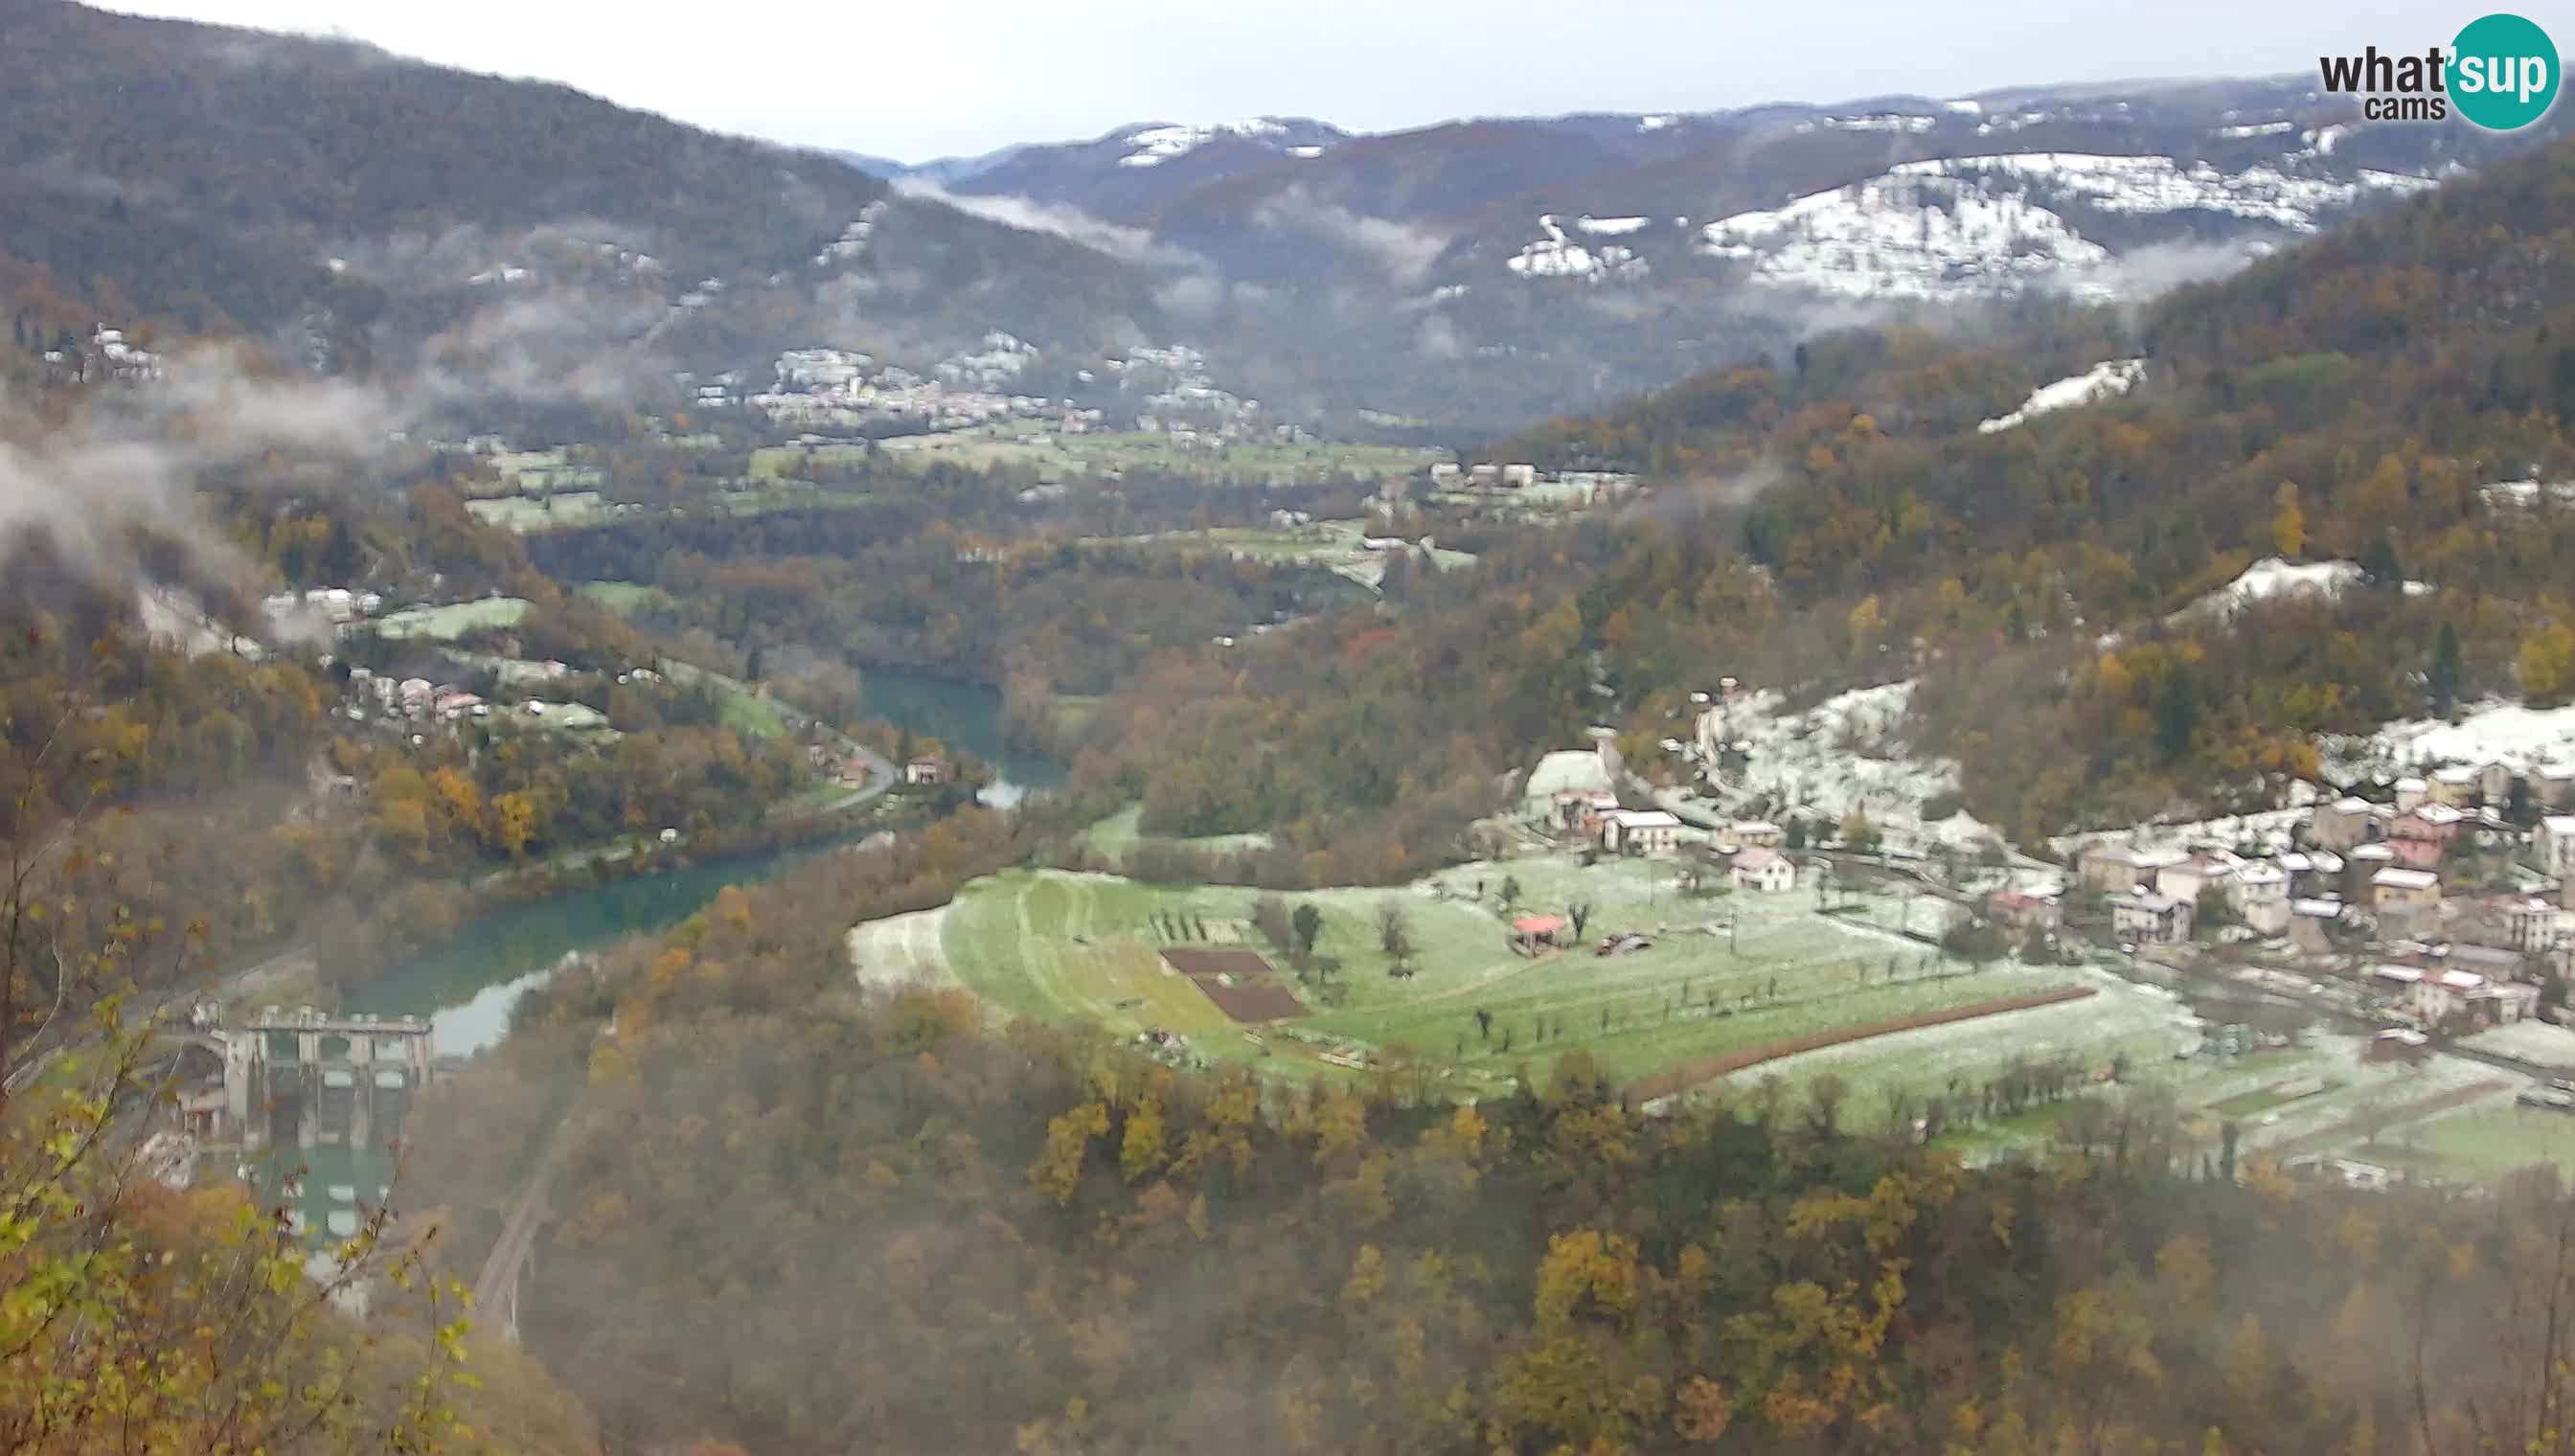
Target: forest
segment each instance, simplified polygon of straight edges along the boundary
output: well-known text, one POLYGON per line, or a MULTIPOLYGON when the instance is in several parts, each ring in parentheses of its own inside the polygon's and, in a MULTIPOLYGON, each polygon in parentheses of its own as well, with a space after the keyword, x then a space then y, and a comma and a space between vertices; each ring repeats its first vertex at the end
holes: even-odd
POLYGON ((1318 740, 1343 757, 1353 803, 1376 802, 1414 744, 1466 739, 1496 771, 1565 741, 1587 652, 1632 744, 1686 728, 1686 695, 1724 674, 1798 695, 1916 678, 1913 745, 1960 761, 1968 809, 2024 842, 2080 824, 2127 822, 2176 802, 2255 803, 2314 767, 2313 738, 2502 694, 2545 706, 2575 693, 2575 612, 2562 565, 2575 555, 2575 510, 2542 489, 2517 497, 2486 486, 2565 477, 2574 397, 2575 148, 2559 142, 2359 222, 2221 282, 2182 290, 2134 312, 2030 306, 1984 330, 1863 329, 1813 338, 1783 359, 1727 366, 1600 415, 1551 422, 1475 453, 1481 458, 1648 471, 1657 484, 1645 504, 1487 554, 1471 588, 1412 583, 1396 620, 1328 631, 1322 650, 1219 688, 1154 672, 1103 719, 1157 742, 1158 825, 1240 829, 1297 818, 1332 790, 1243 771, 1236 745, 1241 724, 1261 722, 1268 751, 1293 757, 1318 740), (2361 585, 2330 606, 2286 600, 2229 612, 2187 608, 2265 558, 2354 563, 2361 585), (1984 431, 2041 384, 2123 356, 2144 358, 2147 382, 2123 398, 1984 431), (1350 659, 1386 663, 1370 683, 1350 659))
POLYGON ((2416 1190, 2380 1196, 2302 1183, 2183 1126, 2149 1099, 2105 1104, 2037 1160, 1972 1169, 1918 1144, 1903 1111, 1849 1099, 1829 1077, 1794 1099, 1755 1085, 1706 1110, 1650 1118, 1575 1057, 1508 1097, 1460 1107, 1403 1071, 1306 1088, 1177 1072, 1095 1037, 987 1020, 953 991, 862 991, 841 968, 836 926, 774 909, 822 898, 882 914, 1029 845, 986 815, 895 853, 827 857, 768 889, 734 892, 660 942, 634 946, 528 1012, 497 1063, 448 1088, 413 1172, 455 1197, 443 1212, 470 1258, 531 1146, 567 1114, 561 1226, 535 1288, 530 1345, 591 1409, 610 1443, 705 1439, 782 1453, 937 1449, 1473 1452, 2313 1452, 2554 1450, 2562 1428, 2575 1206, 2546 1172, 2485 1197, 2416 1190))

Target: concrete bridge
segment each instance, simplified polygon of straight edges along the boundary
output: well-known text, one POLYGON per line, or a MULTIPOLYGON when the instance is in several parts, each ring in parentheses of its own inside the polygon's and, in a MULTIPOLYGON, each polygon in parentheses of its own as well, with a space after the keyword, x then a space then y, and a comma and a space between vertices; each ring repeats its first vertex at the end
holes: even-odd
POLYGON ((499 1329, 514 1343, 520 1338, 520 1299, 526 1276, 533 1270, 536 1237, 553 1215, 550 1200, 552 1182, 569 1139, 565 1123, 559 1123, 539 1155, 537 1165, 510 1208, 502 1231, 472 1287, 472 1308, 480 1320, 499 1329))

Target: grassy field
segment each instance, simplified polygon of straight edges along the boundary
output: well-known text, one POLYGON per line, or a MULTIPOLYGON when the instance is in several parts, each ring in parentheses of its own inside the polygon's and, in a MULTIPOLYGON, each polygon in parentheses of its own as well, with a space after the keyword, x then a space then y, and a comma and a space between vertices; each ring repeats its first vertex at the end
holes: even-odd
POLYGON ((2401 1168, 2439 1178, 2463 1181, 2486 1181, 2536 1164, 2553 1164, 2564 1174, 2575 1175, 2575 1115, 2514 1105, 2508 1092, 2499 1092, 2459 1108, 2385 1130, 2374 1140, 2356 1140, 2337 1150, 2344 1156, 2401 1168))
POLYGON ((641 584, 613 581, 584 583, 578 590, 583 596, 610 613, 623 617, 632 615, 666 596, 659 589, 641 584))
MULTIPOLYGON (((1119 812, 1100 821, 1085 831, 1084 840, 1093 851, 1124 861, 1146 837, 1141 830, 1142 803, 1132 803, 1119 812)), ((1190 838, 1156 837, 1156 841, 1201 851, 1228 852, 1268 848, 1272 837, 1263 833, 1240 833, 1190 838)))
POLYGON ((465 508, 480 522, 519 534, 565 527, 587 525, 606 519, 609 514, 598 491, 573 491, 542 497, 511 495, 468 501, 465 508))
POLYGON ((452 641, 472 631, 515 626, 527 613, 531 605, 523 599, 499 597, 432 608, 415 608, 391 614, 375 622, 376 630, 385 638, 452 641))
MULTIPOLYGON (((1420 470, 1436 453, 1412 448, 1324 442, 1235 442, 1212 450, 1182 444, 1165 433, 1115 432, 1081 435, 1055 435, 1025 423, 892 439, 882 443, 888 461, 923 466, 940 461, 982 470, 997 465, 1034 470, 1044 480, 1143 470, 1216 480, 1239 480, 1269 484, 1315 480, 1336 474, 1368 479, 1404 476, 1420 470)), ((755 454, 753 474, 779 473, 791 455, 755 454)), ((817 459, 828 459, 824 452, 856 447, 816 447, 817 459)))
MULTIPOLYGON (((1819 915, 1807 895, 1684 897, 1673 892, 1671 864, 1618 859, 1585 868, 1564 855, 1460 866, 1417 884, 1387 888, 1335 888, 1282 896, 1322 912, 1316 963, 1337 965, 1320 986, 1291 984, 1312 1010, 1292 1025, 1453 1068, 1467 1090, 1502 1087, 1521 1065, 1542 1074, 1557 1056, 1584 1049, 1615 1077, 1632 1078, 1713 1054, 1808 1033, 2079 984, 2082 972, 1943 963, 1931 949, 1848 917, 1819 915), (1586 905, 1586 940, 1619 930, 1654 935, 1651 948, 1601 957, 1586 945, 1530 958, 1510 946, 1503 882, 1517 880, 1519 914, 1586 905), (1400 975, 1382 943, 1381 914, 1397 911, 1412 947, 1400 975)), ((902 980, 908 967, 965 985, 1012 1014, 1129 1032, 1162 1025, 1221 1059, 1264 1054, 1188 982, 1159 965, 1157 915, 1203 918, 1215 944, 1240 940, 1286 963, 1249 924, 1257 891, 1229 886, 1151 885, 1113 876, 1017 870, 968 885, 927 938, 916 924, 897 936, 867 925, 854 932, 853 949, 863 975, 902 980)), ((1095 843, 1134 842, 1132 810, 1094 826, 1095 843)), ((1272 1035, 1268 1051, 1287 1060, 1305 1054, 1272 1035)))

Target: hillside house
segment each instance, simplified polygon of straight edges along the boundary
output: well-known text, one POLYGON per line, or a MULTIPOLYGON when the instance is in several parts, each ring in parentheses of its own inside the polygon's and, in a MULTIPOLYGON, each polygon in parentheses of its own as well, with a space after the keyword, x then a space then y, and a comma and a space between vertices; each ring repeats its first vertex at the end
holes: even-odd
POLYGON ((1681 828, 1679 818, 1664 810, 1611 809, 1598 814, 1600 839, 1603 848, 1622 854, 1666 854, 1677 845, 1681 828))
POLYGON ((2288 931, 2293 947, 2303 954, 2328 954, 2334 950, 2333 935, 2342 922, 2346 907, 2341 900, 2316 897, 2292 898, 2288 931))
POLYGON ((2189 902, 2140 890, 2134 890, 2127 894, 2113 897, 2110 902, 2114 930, 2121 938, 2140 944, 2171 944, 2188 940, 2192 932, 2195 916, 2195 907, 2189 902))
POLYGON ((2397 862, 2414 867, 2424 867, 2437 862, 2464 831, 2468 822, 2468 815, 2459 808, 2436 801, 2428 801, 2394 817, 2389 826, 2389 842, 2395 851, 2397 862))
POLYGON ((2528 969, 2521 952, 2512 948, 2459 943, 2453 943, 2442 950, 2440 957, 2443 968, 2475 972, 2494 982, 2520 980, 2528 969))
POLYGON ((2329 803, 2318 803, 2311 811, 2306 838, 2310 845, 2332 850, 2344 850, 2378 836, 2379 823, 2372 804, 2356 797, 2345 797, 2329 803))
POLYGON ((2399 813, 2406 812, 2430 797, 2430 784, 2426 779, 2416 776, 2408 776, 2397 779, 2394 785, 2394 808, 2399 813))
POLYGON ((2410 915, 2435 910, 2440 902, 2440 876, 2431 870, 2391 865, 2376 871, 2371 877, 2372 907, 2382 914, 2410 915))
POLYGON ((2494 981, 2481 974, 2461 969, 2449 969, 2425 975, 2413 988, 2412 1007, 2425 1022, 2437 1026, 2459 1018, 2481 1025, 2511 1024, 2535 1012, 2540 988, 2532 984, 2494 981))
POLYGON ((1555 795, 1568 791, 1591 790, 1614 793, 1609 761, 1596 747, 1550 751, 1542 755, 1531 769, 1523 787, 1523 816, 1540 820, 1554 813, 1555 795))
POLYGON ((1729 870, 1736 889, 1766 893, 1786 892, 1794 889, 1796 876, 1794 863, 1776 850, 1765 847, 1750 847, 1737 853, 1729 870))
POLYGON ((1536 471, 1534 465, 1525 463, 1509 463, 1502 466, 1499 473, 1499 482, 1505 489, 1521 489, 1536 484, 1536 471))
POLYGON ((2534 896, 2509 898, 2502 908, 2510 947, 2530 955, 2543 955, 2562 941, 2575 936, 2575 912, 2534 896))
POLYGON ((2533 834, 2535 855, 2542 872, 2552 878, 2562 878, 2575 873, 2575 815, 2550 815, 2541 819, 2533 834))
POLYGON ((915 757, 906 763, 904 773, 905 782, 909 785, 936 785, 951 782, 954 776, 953 765, 945 758, 933 756, 915 757))
POLYGON ((2286 933, 2290 919, 2290 875, 2276 864, 2264 861, 2251 861, 2240 866, 2225 887, 2230 906, 2242 922, 2264 936, 2276 936, 2286 933))
POLYGON ((2288 875, 2291 895, 2311 897, 2339 888, 2345 865, 2342 855, 2330 850, 2315 849, 2293 851, 2279 855, 2272 862, 2288 875))
POLYGON ((2161 896, 2196 903, 2205 890, 2225 887, 2233 878, 2241 861, 2234 854, 2221 852, 2200 852, 2159 867, 2155 874, 2154 891, 2161 896))
POLYGON ((1616 795, 1605 787, 1562 790, 1553 796, 1554 811, 1553 820, 1558 827, 1590 837, 1598 837, 1598 815, 1618 809, 1616 795))
POLYGON ((2436 770, 2430 780, 2429 797, 2433 803, 2456 808, 2472 807, 2484 801, 2484 770, 2478 765, 2455 765, 2436 770))
POLYGON ((1988 894, 1985 903, 1987 917, 1996 924, 2024 934, 2033 930, 2052 935, 2062 927, 2062 908, 2058 898, 2004 888, 1988 894))
POLYGON ((2179 862, 2184 856, 2177 851, 2165 849, 2143 850, 2122 842, 2110 841, 2086 846, 2078 856, 2078 871, 2084 883, 2108 895, 2119 895, 2155 884, 2161 870, 2166 866, 2179 862))
POLYGON ((1747 820, 1735 822, 1728 834, 1732 841, 1744 848, 1758 847, 1776 849, 1784 844, 1784 830, 1778 824, 1764 820, 1747 820))
POLYGON ((2409 1063, 2421 1063, 2431 1054, 2430 1037, 2418 1030, 2400 1027, 2382 1030, 2376 1033, 2366 1047, 2364 1055, 2370 1061, 2399 1061, 2409 1063))
POLYGON ((2559 764, 2544 765, 2529 777, 2532 798, 2546 807, 2561 807, 2575 801, 2575 764, 2559 764))

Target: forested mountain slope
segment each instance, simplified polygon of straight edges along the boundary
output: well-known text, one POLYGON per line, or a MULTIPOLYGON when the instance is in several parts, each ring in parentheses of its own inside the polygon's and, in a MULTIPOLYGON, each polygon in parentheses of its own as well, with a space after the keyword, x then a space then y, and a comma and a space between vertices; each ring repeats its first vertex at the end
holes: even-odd
MULTIPOLYGON (((2445 627, 2465 648, 2443 700, 2490 689, 2554 700, 2575 687, 2563 665, 2570 521, 2549 495, 2482 488, 2564 471, 2563 421, 2575 417, 2569 242, 2575 240, 2575 151, 2561 143, 2269 261, 2230 281, 2175 294, 2129 324, 2082 315, 1983 342, 1863 336, 1819 342, 1784 371, 1758 366, 1701 379, 1623 414, 1543 429, 1501 448, 1547 456, 1628 459, 1678 477, 1766 487, 1746 510, 1738 543, 1784 611, 1836 630, 1814 635, 1837 650, 1827 676, 1896 677, 1927 669, 1931 726, 1968 757, 1970 784, 2018 830, 2055 825, 2078 806, 2300 768, 2307 733, 2358 728, 2428 706, 2426 671, 2445 627), (2256 620, 2162 619, 2268 557, 2358 562, 2375 588, 2328 610, 2292 603, 2256 620), (2143 359, 2143 383, 2097 404, 2012 418, 2037 387, 2125 357, 2143 359), (2067 745, 2056 760, 2025 756, 2027 734, 2067 745), (2139 742, 2133 713, 2160 725, 2139 742), (1978 762, 1975 739, 2008 759, 1978 762)), ((1641 577, 1610 575, 1585 601, 1594 622, 1634 629, 1626 663, 1639 682, 1664 683, 1728 652, 1722 620, 1653 610, 1641 577)), ((1707 550, 1704 531, 1663 549, 1707 550)))
POLYGON ((1000 327, 1041 339, 1087 340, 1152 312, 1145 283, 1122 265, 1063 239, 974 219, 930 200, 892 198, 883 182, 832 156, 713 134, 556 86, 418 65, 360 45, 110 14, 57 0, 0 0, 0 302, 45 330, 151 321, 203 336, 243 332, 286 339, 291 355, 344 363, 402 347, 480 307, 620 307, 636 316, 622 333, 665 332, 714 356, 759 342, 809 343, 838 296, 864 292, 890 332, 969 340, 1000 327), (830 252, 865 215, 872 248, 830 252))

